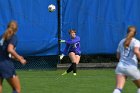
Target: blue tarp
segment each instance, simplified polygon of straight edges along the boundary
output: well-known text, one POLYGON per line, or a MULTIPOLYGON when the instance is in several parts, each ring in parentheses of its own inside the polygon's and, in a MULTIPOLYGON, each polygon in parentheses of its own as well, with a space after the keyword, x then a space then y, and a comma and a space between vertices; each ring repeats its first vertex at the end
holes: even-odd
MULTIPOLYGON (((62 21, 61 19, 62 25, 62 31, 61 33, 62 39, 66 39, 69 37, 68 32, 68 30, 73 28, 77 30, 77 36, 78 34, 81 38, 81 46, 82 54, 106 54, 115 53, 116 51, 117 46, 120 40, 125 36, 127 28, 130 25, 135 25, 138 29, 137 37, 140 39, 140 35, 139 31, 140 27, 140 11, 139 13, 140 5, 140 0, 61 0, 62 8, 61 6, 62 11, 60 17, 61 15, 62 21)), ((17 20, 19 27, 17 35, 18 35, 19 41, 17 48, 17 50, 20 54, 28 56, 29 55, 34 56, 57 55, 58 53, 58 42, 57 44, 58 36, 58 30, 57 32, 58 27, 57 20, 58 18, 57 13, 57 9, 56 11, 52 13, 48 12, 48 6, 49 4, 53 4, 57 6, 57 0, 0 0, 0 34, 1 34, 5 31, 7 24, 10 20, 17 20)), ((66 44, 62 44, 62 46, 61 50, 63 50, 66 44)))
MULTIPOLYGON (((140 10, 140 0, 63 0, 62 5, 62 18, 63 16, 62 23, 62 38, 65 38, 65 40, 68 36, 68 30, 73 28, 77 30, 77 34, 81 37, 81 46, 82 54, 111 54, 116 52, 116 49, 120 40, 125 36, 127 28, 130 25, 134 25, 137 27, 138 31, 137 37, 140 39, 140 13, 139 8, 140 10)), ((64 44, 63 47, 64 49, 64 44)))
POLYGON ((34 56, 56 55, 58 52, 57 33, 57 9, 56 11, 52 13, 48 12, 48 5, 53 4, 57 6, 57 0, 0 0, 0 34, 2 34, 5 30, 7 25, 10 20, 16 20, 18 23, 19 28, 17 34, 19 40, 17 48, 17 51, 21 54, 27 56, 29 55, 34 56))

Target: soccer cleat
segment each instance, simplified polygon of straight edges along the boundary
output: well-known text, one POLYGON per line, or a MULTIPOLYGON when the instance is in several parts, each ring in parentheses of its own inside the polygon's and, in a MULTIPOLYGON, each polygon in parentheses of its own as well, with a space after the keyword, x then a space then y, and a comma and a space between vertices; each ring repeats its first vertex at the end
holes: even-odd
POLYGON ((73 73, 74 76, 76 76, 76 73, 73 73))
POLYGON ((66 70, 65 72, 60 75, 66 75, 67 74, 66 70))

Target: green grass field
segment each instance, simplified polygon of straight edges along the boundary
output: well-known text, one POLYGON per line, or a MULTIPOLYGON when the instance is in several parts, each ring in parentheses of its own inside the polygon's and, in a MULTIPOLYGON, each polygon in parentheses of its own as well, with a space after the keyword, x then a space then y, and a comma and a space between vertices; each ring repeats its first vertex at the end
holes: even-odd
MULTIPOLYGON (((17 71, 17 72, 20 77, 22 88, 22 93, 112 93, 113 90, 115 86, 115 78, 114 69, 98 69, 94 70, 79 70, 77 76, 73 76, 72 74, 69 74, 65 76, 61 76, 61 73, 65 71, 64 70, 50 71, 17 71)), ((123 93, 136 93, 136 88, 134 84, 132 83, 130 79, 128 79, 125 87, 123 91, 123 93)), ((11 89, 9 85, 8 85, 6 81, 4 81, 3 93, 11 93, 11 89)))

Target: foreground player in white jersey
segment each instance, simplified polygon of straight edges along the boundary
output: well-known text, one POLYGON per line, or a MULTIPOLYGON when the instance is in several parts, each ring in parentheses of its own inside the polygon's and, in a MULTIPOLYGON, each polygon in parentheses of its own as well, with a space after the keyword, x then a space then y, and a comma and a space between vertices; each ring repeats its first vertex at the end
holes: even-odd
POLYGON ((119 62, 116 68, 116 89, 114 89, 113 93, 122 93, 122 90, 124 86, 125 82, 127 78, 127 77, 131 78, 134 83, 137 87, 138 88, 137 93, 140 93, 140 72, 137 67, 138 63, 137 57, 139 60, 140 58, 140 44, 139 39, 138 41, 135 37, 134 39, 136 32, 136 28, 133 26, 129 26, 128 28, 127 37, 120 41, 117 51, 117 57, 119 60, 119 62))

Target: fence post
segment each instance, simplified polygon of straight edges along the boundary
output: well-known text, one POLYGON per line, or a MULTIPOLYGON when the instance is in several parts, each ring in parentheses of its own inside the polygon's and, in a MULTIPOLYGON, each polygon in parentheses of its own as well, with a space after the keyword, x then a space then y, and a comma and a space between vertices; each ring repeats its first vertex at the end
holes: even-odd
POLYGON ((59 57, 59 56, 61 53, 61 41, 60 43, 61 35, 62 23, 61 16, 62 12, 61 14, 61 0, 57 0, 57 4, 58 12, 58 63, 61 63, 61 61, 59 57))

